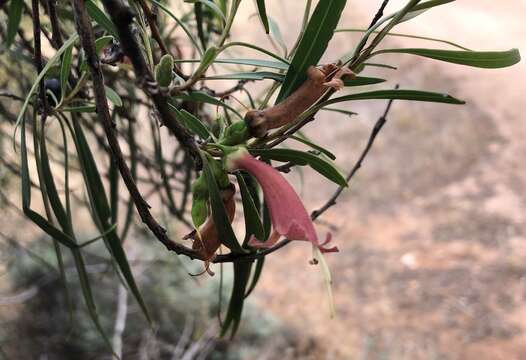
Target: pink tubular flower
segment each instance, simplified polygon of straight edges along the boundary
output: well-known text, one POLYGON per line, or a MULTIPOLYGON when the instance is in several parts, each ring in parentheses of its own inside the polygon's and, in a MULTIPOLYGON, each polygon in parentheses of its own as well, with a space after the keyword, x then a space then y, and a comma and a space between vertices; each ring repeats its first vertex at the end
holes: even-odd
POLYGON ((299 197, 292 187, 278 171, 264 162, 257 160, 253 157, 245 150, 241 150, 229 156, 227 160, 227 167, 231 170, 243 169, 253 175, 258 181, 262 188, 265 200, 269 210, 273 231, 270 237, 266 241, 262 242, 253 237, 249 244, 254 247, 263 248, 269 248, 279 240, 280 236, 284 236, 290 240, 301 240, 310 242, 322 252, 338 252, 338 247, 325 247, 331 240, 330 232, 323 243, 320 243, 311 219, 299 197))

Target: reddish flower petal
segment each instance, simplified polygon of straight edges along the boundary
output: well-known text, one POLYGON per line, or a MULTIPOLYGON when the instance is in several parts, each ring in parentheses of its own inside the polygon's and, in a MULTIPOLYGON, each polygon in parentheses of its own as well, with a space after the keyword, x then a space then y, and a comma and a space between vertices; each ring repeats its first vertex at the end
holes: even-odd
POLYGON ((277 170, 265 163, 255 159, 245 151, 240 151, 230 156, 228 162, 228 166, 231 170, 236 169, 241 169, 245 170, 254 176, 262 187, 265 200, 269 209, 270 216, 273 227, 273 233, 267 241, 263 242, 259 242, 255 239, 251 239, 250 244, 255 247, 269 247, 276 243, 279 239, 280 235, 285 237, 290 240, 298 240, 309 241, 323 252, 333 252, 338 251, 337 247, 327 248, 325 247, 331 239, 330 233, 321 245, 319 241, 311 219, 306 210, 301 200, 292 187, 277 170))

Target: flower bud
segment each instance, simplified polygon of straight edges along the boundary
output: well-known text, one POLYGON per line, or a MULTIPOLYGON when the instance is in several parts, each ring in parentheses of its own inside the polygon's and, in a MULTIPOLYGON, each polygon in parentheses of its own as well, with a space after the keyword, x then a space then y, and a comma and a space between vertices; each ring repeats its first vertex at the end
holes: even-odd
POLYGON ((167 87, 171 84, 173 77, 172 71, 174 66, 174 58, 169 54, 165 54, 161 59, 159 63, 155 67, 155 79, 159 85, 159 86, 163 87, 167 87))
POLYGON ((206 220, 208 216, 208 207, 207 203, 208 197, 208 190, 205 178, 202 175, 193 182, 192 187, 192 195, 193 193, 191 214, 193 223, 195 228, 199 228, 206 220))

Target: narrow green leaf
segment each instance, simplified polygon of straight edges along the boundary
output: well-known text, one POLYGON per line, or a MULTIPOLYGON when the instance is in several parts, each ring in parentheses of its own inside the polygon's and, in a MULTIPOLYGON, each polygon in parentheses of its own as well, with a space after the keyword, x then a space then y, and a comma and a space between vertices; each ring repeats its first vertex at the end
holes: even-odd
POLYGON ((19 27, 22 15, 24 0, 11 0, 9 7, 8 13, 6 43, 5 41, 6 48, 9 48, 13 42, 19 27))
POLYGON ((240 119, 244 119, 239 112, 235 109, 229 105, 224 102, 213 97, 201 91, 193 91, 186 94, 180 94, 173 97, 176 99, 178 99, 197 102, 206 103, 223 107, 231 111, 237 115, 240 119))
POLYGON ((218 48, 214 46, 212 46, 207 49, 206 50, 202 57, 201 61, 197 69, 196 69, 194 73, 197 74, 204 74, 210 65, 212 64, 218 53, 218 48))
POLYGON ((122 100, 116 91, 107 86, 105 86, 105 92, 106 96, 114 105, 118 107, 122 107, 123 103, 122 100))
POLYGON ((407 100, 442 103, 455 104, 464 104, 466 103, 447 94, 413 90, 379 90, 375 91, 347 95, 331 99, 319 105, 320 108, 331 104, 339 103, 344 101, 359 100, 384 99, 407 100))
POLYGON ((30 101, 38 86, 48 71, 53 67, 55 63, 66 50, 78 39, 78 35, 76 33, 71 36, 46 64, 35 80, 26 98, 18 115, 17 120, 15 126, 15 134, 18 127, 26 111, 30 101))
POLYGON ((325 51, 333 35, 340 18, 342 12, 346 4, 346 0, 320 0, 317 5, 313 13, 293 58, 289 69, 276 101, 276 103, 279 103, 291 94, 306 80, 308 67, 317 65, 325 51))
POLYGON ((326 149, 316 144, 315 144, 304 137, 297 136, 293 134, 290 138, 300 142, 324 154, 332 160, 336 160, 336 156, 333 153, 326 149))
POLYGON ((100 54, 105 47, 112 41, 114 40, 114 36, 110 35, 106 35, 98 38, 95 40, 95 49, 98 55, 99 54, 100 56, 100 54))
MULTIPOLYGON (((73 122, 75 141, 79 157, 82 167, 84 179, 90 200, 96 217, 95 222, 102 233, 111 226, 111 212, 99 171, 82 129, 77 120, 73 122)), ((111 230, 104 238, 113 260, 118 266, 131 292, 140 306, 143 313, 149 322, 151 321, 146 305, 137 286, 121 242, 116 232, 111 230)))
POLYGON ((378 63, 365 62, 361 64, 360 65, 364 67, 364 68, 369 66, 370 67, 376 67, 388 69, 393 70, 397 70, 398 68, 394 66, 386 64, 378 63))
POLYGON ((431 1, 426 1, 416 5, 411 11, 417 11, 430 9, 430 8, 443 5, 449 3, 456 1, 454 0, 429 0, 431 1))
POLYGON ((508 67, 518 63, 521 59, 521 57, 518 49, 513 49, 506 51, 487 51, 483 52, 473 51, 442 50, 436 49, 412 48, 407 48, 403 49, 391 49, 379 50, 371 55, 376 55, 386 53, 398 53, 411 54, 446 62, 464 65, 481 68, 488 68, 492 69, 508 67))
POLYGON ((343 187, 347 187, 347 183, 343 174, 330 162, 310 153, 297 150, 289 149, 251 149, 250 152, 255 155, 258 155, 265 159, 270 159, 282 162, 287 162, 289 161, 301 166, 308 165, 315 170, 328 179, 343 187))
POLYGON ((325 111, 337 112, 338 113, 344 114, 350 117, 358 114, 355 112, 350 111, 341 109, 334 108, 330 108, 325 107, 320 109, 320 110, 325 111))
POLYGON ((107 235, 108 237, 109 233, 115 231, 117 227, 117 224, 113 224, 110 228, 106 230, 99 235, 91 239, 87 240, 82 243, 78 245, 78 248, 82 248, 87 246, 101 239, 104 239, 107 235))
POLYGON ((25 128, 25 121, 22 121, 21 126, 21 139, 20 143, 21 165, 21 182, 22 204, 23 211, 26 216, 42 230, 54 239, 69 248, 73 248, 77 246, 73 239, 72 239, 61 231, 56 228, 40 215, 31 209, 31 185, 28 162, 27 151, 25 128))
POLYGON ((61 69, 60 73, 61 93, 61 102, 63 98, 64 99, 67 89, 68 78, 70 74, 72 62, 72 56, 73 44, 71 44, 66 50, 63 56, 62 57, 61 69))
POLYGON ((197 30, 199 39, 201 42, 202 48, 207 48, 208 40, 208 34, 206 34, 204 28, 203 7, 201 3, 197 2, 194 5, 194 10, 197 26, 197 30))
POLYGON ((258 10, 259 17, 262 23, 266 33, 269 34, 270 32, 269 25, 269 21, 267 17, 265 2, 265 0, 256 0, 256 2, 258 10))
POLYGON ((62 109, 64 112, 79 113, 91 113, 96 112, 96 105, 82 105, 78 106, 66 107, 62 109))
POLYGON ((110 34, 117 38, 118 36, 117 31, 115 26, 111 20, 102 9, 101 9, 91 0, 86 0, 85 3, 86 8, 89 15, 94 21, 110 34))
POLYGON ((280 82, 284 81, 284 75, 278 73, 262 71, 257 72, 242 72, 226 74, 215 75, 206 77, 205 80, 251 80, 255 81, 258 80, 271 79, 280 82))
POLYGON ((252 279, 249 286, 247 286, 247 289, 245 294, 245 298, 246 298, 252 293, 256 286, 260 278, 263 268, 265 260, 265 257, 261 257, 256 260, 256 266, 253 272, 252 279))
MULTIPOLYGON (((263 67, 276 69, 281 70, 287 70, 289 66, 288 64, 280 61, 275 61, 255 59, 245 59, 242 58, 238 59, 215 59, 213 63, 224 64, 246 65, 248 66, 263 67)), ((173 62, 178 63, 198 63, 202 60, 191 59, 187 59, 183 60, 177 59, 173 62)))
POLYGON ((203 157, 203 171, 210 195, 210 202, 213 219, 219 235, 219 237, 224 245, 234 252, 244 252, 244 251, 238 241, 230 223, 225 207, 221 198, 218 185, 209 164, 207 159, 203 157))
POLYGON ((50 165, 47 151, 45 129, 43 125, 40 141, 41 139, 40 146, 42 177, 47 193, 47 195, 55 216, 63 231, 73 237, 73 232, 70 228, 69 220, 64 207, 57 191, 50 165))
POLYGON ((116 163, 111 158, 111 153, 110 155, 109 177, 110 187, 110 199, 111 221, 112 223, 116 223, 118 218, 119 212, 119 200, 120 196, 119 191, 119 184, 120 176, 118 167, 116 163))
MULTIPOLYGON (((289 61, 285 58, 284 58, 272 51, 266 50, 266 49, 256 45, 250 43, 238 41, 234 42, 230 42, 226 44, 222 47, 222 50, 224 50, 231 47, 237 46, 246 47, 255 50, 271 57, 272 57, 280 62, 288 65, 289 61)), ((285 47, 284 52, 285 53, 286 52, 286 48, 285 47)))
POLYGON ((178 118, 182 120, 188 129, 189 129, 194 133, 203 139, 206 140, 210 138, 214 139, 215 138, 202 121, 194 115, 185 110, 178 110, 174 105, 170 104, 169 105, 176 113, 178 118))
POLYGON ((246 291, 246 287, 250 277, 252 262, 233 262, 234 282, 231 295, 226 317, 221 330, 221 337, 226 335, 226 334, 232 326, 231 335, 232 339, 235 335, 240 323, 245 297, 246 291))
POLYGON ((270 30, 270 37, 281 49, 284 56, 287 56, 288 52, 287 46, 284 39, 280 28, 278 24, 273 18, 269 17, 268 19, 270 30))
POLYGON ((257 239, 264 241, 264 231, 263 227, 258 210, 256 206, 245 181, 240 173, 236 173, 236 176, 241 194, 242 200, 244 217, 245 221, 245 234, 244 245, 246 245, 250 239, 253 234, 257 239))
POLYGON ((81 252, 77 249, 72 249, 72 252, 78 276, 79 276, 79 281, 88 312, 96 328, 101 335, 105 343, 111 351, 118 360, 118 356, 114 353, 111 341, 110 341, 100 322, 92 292, 88 274, 87 272, 81 252))
POLYGON ((187 3, 191 3, 195 4, 200 3, 208 7, 226 23, 227 20, 224 13, 223 12, 213 1, 207 0, 185 0, 183 1, 187 3))
MULTIPOLYGON (((416 39, 420 40, 424 40, 441 43, 453 46, 466 51, 472 51, 469 49, 453 42, 446 40, 436 38, 420 36, 407 34, 395 33, 390 32, 386 36, 400 37, 416 39)), ((351 29, 346 28, 342 29, 338 29, 334 31, 342 33, 347 32, 354 32, 365 33, 369 30, 365 29, 351 29)), ((376 34, 380 31, 372 31, 376 34)))
POLYGON ((372 77, 365 77, 357 76, 356 78, 347 80, 344 80, 344 85, 347 87, 359 86, 370 85, 381 83, 387 81, 384 79, 372 77))

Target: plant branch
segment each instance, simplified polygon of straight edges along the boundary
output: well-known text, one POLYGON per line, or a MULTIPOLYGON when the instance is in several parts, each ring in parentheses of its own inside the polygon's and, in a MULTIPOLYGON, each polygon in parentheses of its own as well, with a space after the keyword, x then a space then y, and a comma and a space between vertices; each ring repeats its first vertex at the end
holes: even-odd
MULTIPOLYGON (((358 160, 349 173, 346 179, 348 184, 350 181, 361 167, 364 160, 371 149, 377 136, 387 121, 387 117, 393 103, 393 99, 390 99, 383 114, 377 121, 374 126, 367 143, 358 160)), ((220 263, 238 261, 248 261, 257 259, 263 257, 280 249, 289 244, 291 240, 286 239, 281 241, 276 245, 270 248, 257 253, 247 254, 233 254, 219 255, 214 259, 213 263, 220 263)), ((311 213, 311 219, 314 221, 330 208, 335 205, 338 198, 342 193, 345 187, 340 186, 326 203, 321 207, 311 213)), ((394 89, 398 89, 398 84, 394 89)))
POLYGON ((102 0, 104 6, 116 26, 121 46, 123 51, 130 60, 143 91, 151 98, 159 115, 161 123, 167 127, 191 156, 196 170, 202 169, 202 162, 197 145, 193 137, 179 122, 176 118, 174 113, 170 109, 168 103, 168 97, 162 92, 155 81, 152 73, 142 53, 139 45, 132 31, 132 27, 134 15, 129 7, 123 4, 118 0, 102 0))
POLYGON ((52 29, 52 44, 55 49, 59 49, 62 46, 63 42, 62 36, 58 19, 56 11, 56 0, 47 0, 47 7, 52 29))
POLYGON ((93 86, 98 115, 104 129, 110 148, 113 161, 115 161, 119 169, 120 173, 133 201, 142 220, 156 237, 165 245, 167 249, 175 252, 178 254, 184 254, 192 258, 199 258, 198 253, 172 240, 167 236, 166 231, 153 217, 150 211, 150 207, 144 199, 139 191, 128 166, 125 161, 116 135, 116 131, 110 115, 109 109, 105 94, 104 82, 99 60, 95 50, 93 29, 85 8, 84 0, 72 0, 72 5, 74 10, 77 30, 80 37, 82 47, 86 55, 87 61, 93 81, 93 86))

